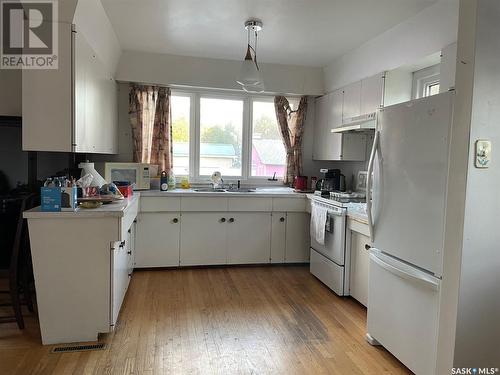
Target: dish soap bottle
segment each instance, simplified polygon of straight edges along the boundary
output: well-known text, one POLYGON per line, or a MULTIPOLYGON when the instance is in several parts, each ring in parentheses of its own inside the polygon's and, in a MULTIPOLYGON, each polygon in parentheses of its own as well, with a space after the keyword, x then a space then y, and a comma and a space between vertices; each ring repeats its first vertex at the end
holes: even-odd
POLYGON ((169 188, 168 183, 168 176, 166 171, 162 171, 160 177, 160 191, 168 191, 169 188))
POLYGON ((176 182, 175 175, 172 170, 169 170, 168 175, 168 190, 174 190, 176 186, 176 182))

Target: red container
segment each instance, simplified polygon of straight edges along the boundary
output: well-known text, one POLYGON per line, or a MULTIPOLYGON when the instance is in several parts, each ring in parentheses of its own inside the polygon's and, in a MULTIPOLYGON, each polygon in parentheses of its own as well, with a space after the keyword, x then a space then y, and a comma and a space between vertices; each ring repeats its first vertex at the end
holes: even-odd
POLYGON ((122 194, 125 198, 127 198, 133 195, 133 190, 131 185, 126 185, 128 186, 118 186, 118 189, 122 194))
POLYGON ((307 190, 307 185, 308 177, 306 176, 297 176, 295 177, 294 186, 295 190, 303 190, 301 191, 307 190))

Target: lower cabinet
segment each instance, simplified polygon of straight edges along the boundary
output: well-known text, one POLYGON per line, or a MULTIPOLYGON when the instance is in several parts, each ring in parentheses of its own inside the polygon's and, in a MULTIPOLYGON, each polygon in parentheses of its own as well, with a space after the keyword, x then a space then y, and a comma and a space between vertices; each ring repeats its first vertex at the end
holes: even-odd
POLYGON ((180 266, 195 265, 213 265, 226 264, 227 259, 226 254, 226 242, 227 224, 228 212, 217 213, 209 212, 195 212, 191 213, 183 213, 180 234, 180 266))
POLYGON ((308 213, 300 212, 288 212, 286 216, 286 235, 285 258, 285 263, 300 263, 309 261, 310 253, 310 229, 309 231, 310 223, 310 216, 308 213))
MULTIPOLYGON (((349 225, 350 229, 350 253, 351 259, 350 282, 350 295, 364 305, 367 306, 368 298, 369 262, 370 264, 369 249, 371 245, 369 236, 367 236, 365 231, 364 224, 355 223, 356 226, 361 226, 356 230, 360 230, 365 233, 362 233, 352 229, 353 225, 349 225)), ((368 230, 367 225, 366 230, 368 230)))
POLYGON ((270 263, 271 233, 271 213, 252 213, 228 213, 227 226, 227 264, 252 264, 270 263))
POLYGON ((138 228, 136 238, 135 266, 139 268, 144 267, 166 267, 179 265, 179 253, 181 226, 179 212, 144 212, 139 214, 137 221, 138 228))

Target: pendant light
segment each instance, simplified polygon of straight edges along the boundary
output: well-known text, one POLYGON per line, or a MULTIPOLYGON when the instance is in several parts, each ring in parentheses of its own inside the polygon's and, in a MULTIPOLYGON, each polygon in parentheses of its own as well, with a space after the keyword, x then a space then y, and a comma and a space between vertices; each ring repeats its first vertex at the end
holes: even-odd
POLYGON ((237 83, 241 85, 243 89, 248 92, 264 92, 264 85, 260 69, 257 60, 257 43, 258 33, 262 28, 263 25, 261 21, 252 19, 246 21, 244 25, 247 32, 247 49, 245 58, 241 66, 239 78, 237 79, 237 83), (250 41, 252 33, 254 36, 254 45, 252 48, 250 41))

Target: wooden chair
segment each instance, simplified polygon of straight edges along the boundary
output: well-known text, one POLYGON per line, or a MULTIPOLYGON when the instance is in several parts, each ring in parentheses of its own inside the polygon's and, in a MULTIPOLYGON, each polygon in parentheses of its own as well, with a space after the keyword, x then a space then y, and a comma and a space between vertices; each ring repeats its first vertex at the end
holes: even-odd
POLYGON ((34 307, 32 297, 32 269, 27 220, 23 219, 23 212, 28 209, 34 207, 38 199, 38 195, 33 193, 23 198, 19 212, 18 222, 13 245, 8 273, 8 290, 0 290, 0 293, 10 295, 10 303, 2 303, 0 306, 12 306, 14 313, 14 317, 0 317, 0 323, 16 322, 20 330, 24 328, 24 321, 21 308, 21 304, 26 304, 30 312, 34 311, 34 307))

